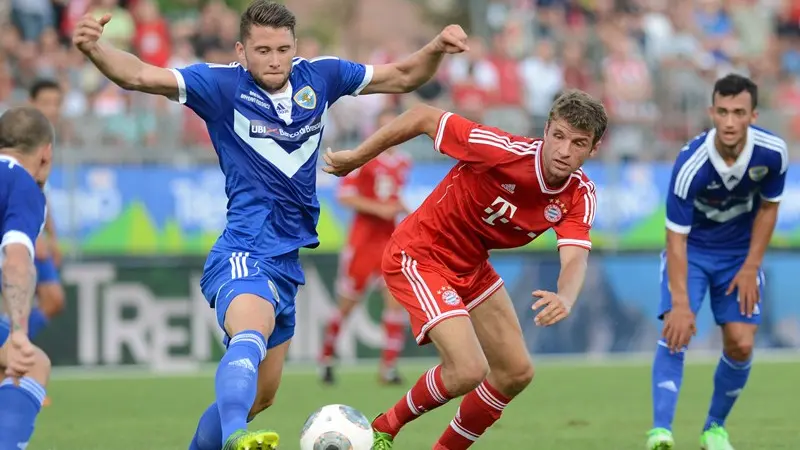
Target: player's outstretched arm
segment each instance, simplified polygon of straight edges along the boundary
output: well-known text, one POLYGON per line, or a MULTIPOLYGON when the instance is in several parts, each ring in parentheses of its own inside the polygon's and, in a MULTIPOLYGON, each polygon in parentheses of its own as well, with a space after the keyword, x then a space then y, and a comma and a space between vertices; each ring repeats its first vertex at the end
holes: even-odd
POLYGON ((73 37, 73 44, 86 55, 99 70, 110 80, 124 89, 165 96, 173 99, 177 99, 179 91, 178 83, 174 75, 170 70, 147 64, 134 55, 114 48, 108 44, 98 42, 104 27, 111 19, 111 15, 107 14, 96 20, 91 14, 87 14, 77 24, 73 37))
POLYGON ((440 119, 444 111, 424 104, 418 104, 388 123, 377 131, 354 150, 346 150, 335 152, 328 150, 323 156, 327 166, 322 169, 326 172, 338 176, 344 176, 363 165, 383 152, 390 148, 408 141, 420 135, 425 134, 435 140, 440 119))
POLYGON ((28 319, 30 314, 32 297, 35 289, 36 275, 30 250, 27 246, 21 243, 11 243, 3 247, 2 284, 2 296, 5 309, 11 321, 12 331, 22 331, 27 333, 28 319))
POLYGON ((543 309, 533 318, 537 326, 548 326, 556 324, 566 318, 570 313, 582 288, 587 271, 589 250, 581 246, 567 245, 559 248, 561 267, 557 285, 558 293, 539 290, 533 292, 533 296, 538 299, 532 306, 533 310, 543 309))
POLYGON ((449 25, 435 38, 421 49, 399 62, 375 66, 371 81, 360 94, 383 93, 407 93, 415 90, 431 79, 436 72, 445 54, 453 54, 468 51, 467 36, 463 29, 458 25, 449 25))

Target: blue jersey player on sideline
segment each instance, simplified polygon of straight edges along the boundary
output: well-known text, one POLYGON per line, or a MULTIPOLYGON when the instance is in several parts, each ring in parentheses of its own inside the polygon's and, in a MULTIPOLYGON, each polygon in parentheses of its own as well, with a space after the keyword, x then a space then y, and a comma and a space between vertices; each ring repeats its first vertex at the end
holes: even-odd
POLYGON ((648 450, 672 449, 674 445, 671 429, 682 381, 685 351, 695 331, 695 317, 707 292, 715 321, 722 329, 724 349, 714 376, 714 388, 709 411, 701 436, 701 448, 705 450, 733 450, 723 424, 745 386, 750 370, 755 336, 761 317, 760 301, 765 280, 761 265, 775 226, 788 164, 787 148, 783 140, 772 133, 756 126, 758 93, 756 85, 750 79, 737 75, 729 75, 718 80, 714 87, 710 115, 714 128, 694 139, 682 149, 675 164, 667 198, 667 247, 663 259, 660 316, 664 321, 663 339, 658 342, 652 373, 653 407, 653 429, 648 433, 648 450))
POLYGON ((46 180, 50 170, 52 158, 53 129, 46 117, 35 108, 24 107, 7 110, 0 118, 0 265, 2 269, 2 304, 9 317, 10 327, 0 327, 0 365, 6 374, 0 382, 0 450, 24 449, 33 433, 35 421, 45 398, 45 386, 49 377, 50 363, 46 355, 31 343, 28 336, 28 325, 37 274, 33 265, 34 245, 44 225, 46 212, 45 197, 40 187, 46 180))
POLYGON ((445 54, 466 51, 466 34, 455 24, 445 28, 433 41, 401 62, 372 67, 327 56, 310 60, 296 58, 295 17, 285 6, 264 0, 255 0, 242 15, 237 53, 239 64, 198 64, 174 71, 147 65, 136 57, 97 41, 111 15, 95 18, 87 16, 78 24, 72 41, 110 79, 123 88, 167 96, 189 107, 205 120, 225 177, 228 200, 227 226, 209 254, 200 285, 227 336, 227 351, 220 363, 215 380, 216 400, 200 419, 190 450, 213 450, 274 449, 278 443, 278 435, 272 431, 246 432, 247 422, 272 403, 279 384, 283 364, 295 325, 295 294, 305 278, 298 259, 298 249, 319 245, 316 229, 319 213, 316 186, 318 147, 327 120, 328 108, 342 96, 372 93, 399 93, 412 91, 431 78, 445 54))

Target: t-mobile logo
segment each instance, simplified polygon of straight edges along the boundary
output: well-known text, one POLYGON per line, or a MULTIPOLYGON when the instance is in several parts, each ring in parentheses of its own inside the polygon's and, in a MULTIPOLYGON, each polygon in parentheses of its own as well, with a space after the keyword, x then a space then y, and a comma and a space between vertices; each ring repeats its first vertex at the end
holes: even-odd
POLYGON ((487 207, 484 211, 490 216, 483 218, 483 221, 493 226, 495 225, 495 220, 505 224, 513 217, 517 209, 517 207, 501 197, 497 197, 493 202, 491 207, 487 207), (496 209, 493 208, 500 203, 500 206, 496 209))

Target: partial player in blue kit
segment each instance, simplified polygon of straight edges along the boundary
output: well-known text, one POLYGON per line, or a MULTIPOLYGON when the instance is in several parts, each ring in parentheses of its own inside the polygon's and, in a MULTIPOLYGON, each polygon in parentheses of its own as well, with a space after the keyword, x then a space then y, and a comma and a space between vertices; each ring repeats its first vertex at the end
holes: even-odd
POLYGON ((46 181, 51 166, 52 156, 53 128, 47 118, 34 108, 24 107, 10 109, 0 116, 0 266, 2 270, 2 304, 8 316, 8 327, 0 327, 0 367, 6 372, 0 383, 0 450, 25 449, 33 433, 35 421, 45 398, 45 388, 50 372, 50 362, 46 355, 31 343, 27 333, 36 276, 33 264, 34 245, 44 225, 46 210, 45 198, 40 186, 46 181))
POLYGON ((671 430, 683 376, 684 356, 690 341, 696 330, 695 317, 706 295, 710 295, 710 305, 716 324, 721 327, 724 348, 714 376, 714 390, 707 418, 701 434, 701 448, 707 450, 732 450, 724 424, 734 404, 745 387, 749 375, 756 332, 761 320, 761 302, 765 280, 761 265, 777 220, 778 206, 783 193, 788 163, 787 147, 784 141, 772 133, 756 126, 758 94, 757 86, 748 78, 732 74, 718 80, 714 86, 710 116, 715 128, 698 136, 683 148, 676 160, 667 197, 667 247, 662 259, 660 318, 664 320, 663 339, 658 342, 652 373, 653 407, 653 428, 648 434, 647 448, 651 450, 673 449, 674 441, 671 430))
POLYGON ((206 123, 226 181, 228 201, 227 226, 208 256, 200 286, 226 334, 227 351, 221 361, 215 378, 216 400, 201 417, 190 450, 275 449, 279 436, 271 431, 247 432, 247 422, 273 402, 295 324, 295 295, 305 279, 297 254, 301 247, 313 248, 319 245, 316 229, 319 213, 316 186, 318 150, 330 107, 342 96, 375 93, 399 93, 412 91, 431 78, 445 54, 466 51, 466 36, 460 26, 448 26, 436 39, 401 62, 372 67, 331 57, 311 59, 296 58, 295 17, 286 7, 270 1, 255 0, 242 15, 240 30, 241 40, 236 46, 239 64, 198 64, 174 71, 147 65, 132 55, 97 42, 110 15, 100 18, 86 17, 77 25, 73 42, 110 80, 125 88, 169 97, 194 110, 206 123))

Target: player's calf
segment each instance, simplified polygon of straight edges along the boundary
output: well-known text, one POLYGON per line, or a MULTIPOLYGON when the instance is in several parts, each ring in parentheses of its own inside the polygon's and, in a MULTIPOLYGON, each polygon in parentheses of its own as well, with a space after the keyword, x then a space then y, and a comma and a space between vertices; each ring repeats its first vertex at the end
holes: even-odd
POLYGON ((714 377, 714 388, 708 414, 703 430, 707 432, 715 428, 723 429, 726 420, 739 396, 745 387, 750 373, 753 348, 757 326, 749 323, 727 323, 722 326, 723 338, 723 352, 717 366, 714 377))
MULTIPOLYGON (((34 431, 35 421, 44 401, 46 393, 45 388, 50 375, 51 367, 50 360, 42 350, 35 348, 34 364, 25 376, 19 379, 6 378, 0 381, 0 449, 10 449, 25 448, 34 431)), ((6 356, 5 348, 0 348, 0 366, 5 366, 6 356)))
POLYGON ((434 449, 447 450, 459 450, 469 448, 490 427, 499 420, 505 408, 511 400, 530 384, 534 376, 534 371, 512 303, 505 289, 500 289, 471 311, 472 321, 475 331, 488 360, 490 371, 485 380, 463 398, 458 413, 441 436, 434 449))
POLYGON ((416 383, 411 390, 388 411, 376 419, 373 425, 376 431, 395 436, 405 424, 461 395, 472 390, 484 380, 489 370, 488 364, 472 327, 470 320, 467 316, 454 316, 441 322, 428 332, 428 336, 435 345, 442 359, 442 364, 429 369, 416 383))

